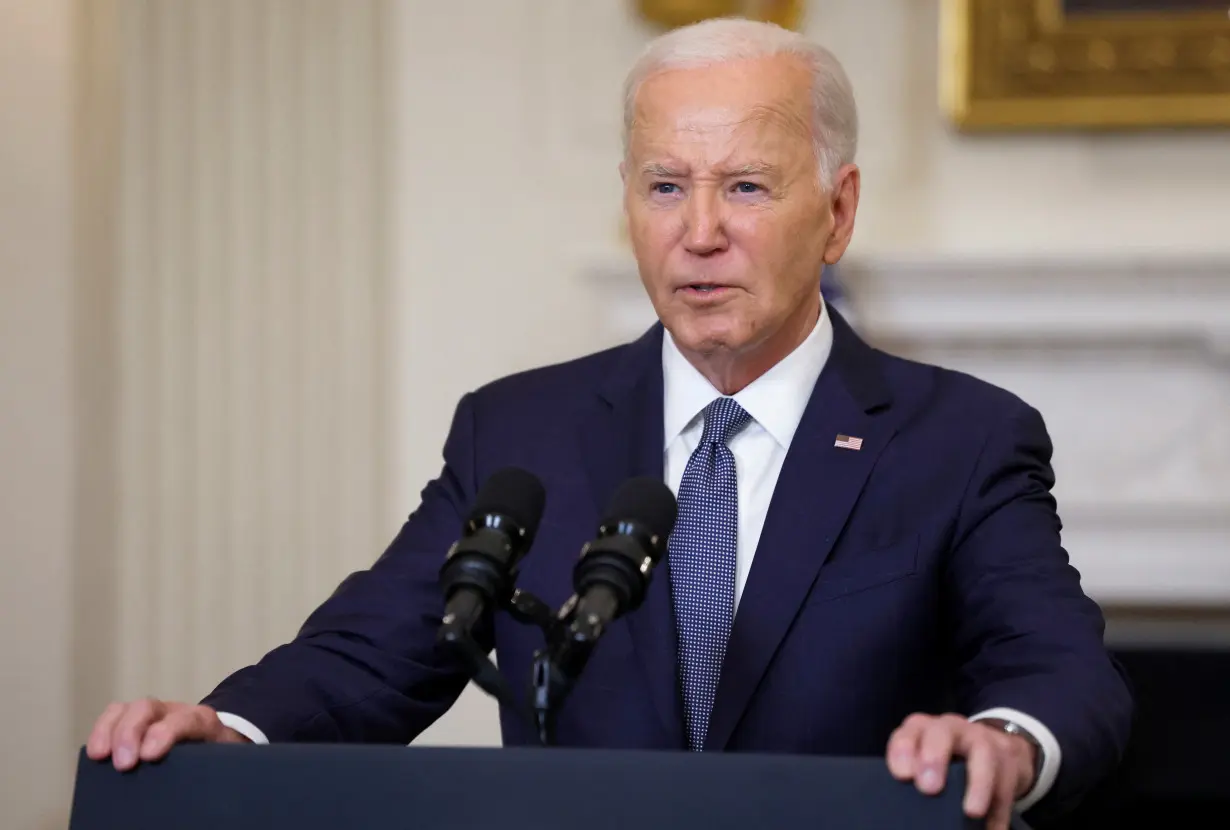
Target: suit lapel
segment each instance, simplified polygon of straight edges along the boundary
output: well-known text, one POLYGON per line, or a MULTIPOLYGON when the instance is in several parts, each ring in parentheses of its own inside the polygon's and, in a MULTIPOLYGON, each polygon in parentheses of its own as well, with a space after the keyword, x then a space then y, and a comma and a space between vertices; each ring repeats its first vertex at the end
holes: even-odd
POLYGON ((890 399, 873 353, 831 308, 834 327, 833 349, 806 408, 781 470, 730 636, 706 742, 706 750, 724 749, 773 657, 833 547, 877 459, 895 433, 897 420, 889 406, 890 399), (835 447, 838 435, 863 439, 859 450, 835 447))
MULTIPOLYGON (((627 347, 624 358, 602 385, 589 415, 583 421, 580 439, 594 500, 600 516, 619 484, 634 476, 663 477, 664 436, 663 387, 661 356, 663 329, 657 324, 642 337, 627 347)), ((683 746, 683 718, 676 665, 676 639, 665 556, 652 576, 643 605, 625 617, 637 658, 662 723, 671 741, 683 746)))

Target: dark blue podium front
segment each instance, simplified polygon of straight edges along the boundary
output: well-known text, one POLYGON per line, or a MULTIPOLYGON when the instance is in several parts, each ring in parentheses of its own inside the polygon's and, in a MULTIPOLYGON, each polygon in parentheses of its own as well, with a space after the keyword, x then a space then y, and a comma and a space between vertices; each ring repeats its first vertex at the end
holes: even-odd
POLYGON ((79 756, 70 830, 270 830, 281 828, 300 830, 432 830, 497 827, 503 830, 623 830, 627 828, 721 830, 908 828, 912 830, 956 830, 977 826, 962 815, 963 767, 954 765, 946 791, 937 797, 922 796, 910 785, 893 780, 881 758, 836 758, 766 755, 519 748, 499 749, 286 744, 269 746, 187 745, 175 748, 164 761, 121 774, 110 765, 79 756))

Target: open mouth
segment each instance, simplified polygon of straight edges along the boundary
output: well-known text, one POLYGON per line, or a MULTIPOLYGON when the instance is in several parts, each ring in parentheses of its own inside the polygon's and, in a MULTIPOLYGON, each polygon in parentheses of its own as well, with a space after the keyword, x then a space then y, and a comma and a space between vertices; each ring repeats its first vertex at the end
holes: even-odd
POLYGON ((700 296, 712 296, 731 290, 728 286, 711 283, 692 283, 685 286, 683 290, 688 294, 700 296))

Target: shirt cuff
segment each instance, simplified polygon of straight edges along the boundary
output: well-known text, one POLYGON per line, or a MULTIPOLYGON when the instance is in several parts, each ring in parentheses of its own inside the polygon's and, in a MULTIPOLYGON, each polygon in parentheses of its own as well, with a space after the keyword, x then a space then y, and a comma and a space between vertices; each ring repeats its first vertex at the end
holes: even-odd
POLYGON ((1015 803, 1016 810, 1022 813, 1032 807, 1048 793, 1057 777, 1062 759, 1061 749, 1052 732, 1038 720, 1022 712, 1011 708, 999 707, 980 712, 970 717, 971 722, 986 719, 1000 719, 1016 723, 1031 735, 1040 746, 1041 762, 1034 786, 1020 799, 1015 803))
POLYGON ((234 730, 242 735, 254 744, 263 745, 269 744, 267 736, 257 727, 249 721, 239 716, 224 712, 217 712, 218 719, 224 726, 234 730))

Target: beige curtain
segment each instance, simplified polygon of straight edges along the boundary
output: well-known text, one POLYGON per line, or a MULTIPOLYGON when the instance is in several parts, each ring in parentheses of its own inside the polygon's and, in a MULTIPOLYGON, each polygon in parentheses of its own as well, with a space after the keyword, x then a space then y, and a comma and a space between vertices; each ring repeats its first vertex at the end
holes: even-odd
POLYGON ((78 719, 88 721, 107 698, 149 695, 195 701, 226 674, 285 639, 346 572, 369 563, 396 530, 381 520, 388 484, 386 194, 386 4, 375 0, 115 0, 108 20, 93 12, 97 50, 114 59, 115 84, 109 89, 95 72, 85 84, 115 107, 95 106, 85 131, 114 140, 113 158, 90 158, 93 220, 108 228, 84 239, 100 314, 111 321, 96 332, 92 359, 103 374, 84 435, 100 444, 93 489, 83 492, 81 527, 93 527, 99 538, 85 541, 78 590, 92 611, 78 618, 78 719))

